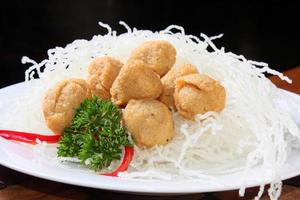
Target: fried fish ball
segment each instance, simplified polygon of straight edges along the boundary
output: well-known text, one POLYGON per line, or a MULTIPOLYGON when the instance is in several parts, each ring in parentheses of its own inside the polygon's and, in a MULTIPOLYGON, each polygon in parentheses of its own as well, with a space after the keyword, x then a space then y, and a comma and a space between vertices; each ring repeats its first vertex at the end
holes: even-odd
POLYGON ((226 94, 225 90, 223 86, 221 86, 220 82, 213 79, 206 75, 200 74, 193 74, 181 77, 176 80, 175 91, 174 95, 175 105, 178 111, 181 115, 187 119, 194 119, 194 114, 203 114, 209 111, 213 111, 218 112, 222 111, 225 105, 226 98, 226 94))
POLYGON ((136 48, 132 53, 129 58, 128 62, 137 61, 143 62, 146 66, 150 68, 155 72, 161 76, 162 76, 168 72, 174 64, 176 59, 176 51, 174 47, 169 42, 161 40, 157 40, 159 41, 151 41, 145 42, 136 48))
POLYGON ((85 99, 91 97, 91 93, 85 80, 79 79, 67 79, 69 80, 64 80, 60 82, 52 89, 48 90, 44 98, 42 108, 43 106, 43 112, 48 128, 52 130, 56 134, 62 134, 65 127, 69 126, 73 118, 75 110, 81 103, 85 99))
POLYGON ((121 69, 119 74, 114 82, 110 91, 112 96, 112 100, 115 104, 120 105, 126 105, 130 99, 155 99, 159 97, 162 91, 162 85, 158 75, 149 68, 145 67, 143 63, 131 62, 126 65, 121 69))
POLYGON ((173 137, 175 133, 174 124, 171 111, 167 107, 166 105, 162 103, 157 100, 130 100, 123 112, 123 118, 124 122, 128 129, 131 134, 134 141, 139 147, 145 147, 149 148, 158 145, 163 145, 168 143, 173 137))
POLYGON ((105 57, 100 57, 95 59, 89 66, 88 70, 89 74, 88 80, 87 81, 91 90, 92 94, 99 97, 103 99, 110 99, 111 95, 110 94, 110 89, 114 81, 118 75, 120 70, 123 65, 120 61, 114 58, 107 56, 103 56, 105 57))
POLYGON ((179 67, 173 67, 165 76, 161 78, 161 80, 163 87, 163 91, 160 97, 159 98, 160 101, 164 103, 169 107, 171 108, 175 108, 174 99, 175 81, 178 78, 186 75, 193 74, 197 74, 198 72, 197 68, 194 66, 190 64, 186 64, 179 67))

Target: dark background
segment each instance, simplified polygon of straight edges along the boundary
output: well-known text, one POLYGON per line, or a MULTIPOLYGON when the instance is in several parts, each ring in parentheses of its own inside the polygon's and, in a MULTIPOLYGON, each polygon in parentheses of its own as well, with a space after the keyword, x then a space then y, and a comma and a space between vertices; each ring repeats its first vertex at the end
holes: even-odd
POLYGON ((110 24, 112 28, 120 32, 124 32, 124 28, 117 23, 122 20, 132 27, 136 27, 140 29, 160 30, 171 24, 176 24, 184 26, 187 33, 197 35, 202 32, 209 36, 224 33, 224 37, 216 43, 219 47, 224 46, 225 50, 245 55, 249 59, 267 62, 272 68, 282 71, 300 65, 300 32, 298 28, 300 23, 300 9, 296 4, 290 4, 285 1, 278 3, 269 3, 241 2, 232 4, 228 2, 215 2, 205 3, 201 1, 190 1, 186 0, 178 1, 145 1, 121 0, 53 1, 21 1, 9 0, 1 3, 0 12, 0 25, 1 29, 0 38, 0 88, 24 80, 24 72, 28 65, 21 65, 21 58, 24 54, 37 61, 45 60, 47 49, 57 46, 64 46, 76 39, 89 39, 96 34, 103 34, 104 30, 97 25, 98 20, 110 24))

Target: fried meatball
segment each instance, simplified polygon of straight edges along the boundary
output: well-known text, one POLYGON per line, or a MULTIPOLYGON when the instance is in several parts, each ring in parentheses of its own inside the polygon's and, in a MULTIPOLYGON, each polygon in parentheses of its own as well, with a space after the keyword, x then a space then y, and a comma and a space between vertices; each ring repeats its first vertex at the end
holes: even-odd
POLYGON ((181 77, 176 80, 175 91, 174 95, 175 105, 178 111, 181 115, 187 119, 194 119, 194 114, 203 114, 209 111, 219 112, 225 107, 226 93, 224 87, 217 81, 213 79, 206 75, 200 74, 194 74, 181 77))
POLYGON ((140 61, 144 63, 146 67, 148 67, 161 76, 162 76, 167 73, 174 64, 176 59, 176 51, 174 47, 169 42, 165 41, 147 41, 149 42, 145 42, 139 46, 134 50, 130 56, 128 61, 129 63, 133 61, 140 61))
POLYGON ((71 79, 67 80, 60 81, 53 89, 48 90, 44 98, 43 103, 43 112, 48 128, 52 130, 56 134, 62 134, 65 127, 69 126, 73 118, 75 109, 79 106, 84 99, 91 97, 91 93, 85 80, 77 79, 71 79))
POLYGON ((124 122, 128 129, 131 134, 134 141, 139 147, 145 147, 149 148, 158 145, 162 145, 166 144, 173 138, 175 130, 174 129, 174 124, 172 114, 166 105, 156 100, 130 100, 123 112, 123 118, 124 122))
POLYGON ((103 99, 110 99, 111 95, 110 94, 110 89, 114 81, 118 75, 121 68, 123 64, 118 60, 108 56, 103 56, 105 57, 100 57, 95 59, 89 66, 88 70, 89 74, 88 80, 87 81, 91 90, 92 94, 99 97, 103 99))
POLYGON ((112 96, 112 100, 115 104, 120 105, 126 105, 130 99, 155 99, 159 97, 162 91, 162 85, 158 75, 149 68, 144 66, 144 64, 142 63, 131 62, 126 65, 121 69, 119 74, 114 82, 110 91, 112 96))
POLYGON ((171 108, 175 108, 174 100, 173 95, 174 97, 175 84, 175 80, 180 77, 183 76, 191 74, 195 74, 199 72, 198 71, 196 67, 190 64, 186 64, 179 67, 173 67, 165 76, 161 78, 161 80, 163 87, 163 91, 160 97, 159 98, 160 101, 164 103, 169 107, 171 108))

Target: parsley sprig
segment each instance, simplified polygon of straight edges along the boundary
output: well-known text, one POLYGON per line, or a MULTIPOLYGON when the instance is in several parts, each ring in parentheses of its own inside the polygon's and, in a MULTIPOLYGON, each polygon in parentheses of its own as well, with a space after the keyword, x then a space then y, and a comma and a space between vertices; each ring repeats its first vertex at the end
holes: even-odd
POLYGON ((97 171, 109 166, 113 160, 117 160, 121 159, 123 146, 133 146, 128 136, 126 128, 121 125, 122 113, 120 109, 110 101, 103 100, 96 97, 91 98, 93 99, 87 99, 76 109, 74 117, 70 126, 64 129, 64 132, 58 146, 58 157, 76 157, 84 164, 88 166, 88 167, 97 171))

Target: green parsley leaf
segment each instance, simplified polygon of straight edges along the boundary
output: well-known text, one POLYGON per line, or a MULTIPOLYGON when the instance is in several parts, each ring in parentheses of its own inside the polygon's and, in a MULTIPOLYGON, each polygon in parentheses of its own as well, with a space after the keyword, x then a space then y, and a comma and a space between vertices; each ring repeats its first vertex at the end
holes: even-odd
POLYGON ((76 109, 75 114, 70 126, 64 129, 64 133, 58 145, 58 157, 76 157, 84 164, 90 168, 96 170, 100 170, 110 165, 112 161, 121 159, 122 149, 126 146, 132 146, 132 143, 128 136, 126 128, 121 125, 122 113, 120 109, 110 101, 103 100, 97 97, 93 97, 92 99, 87 99, 82 102, 80 106, 76 109))

